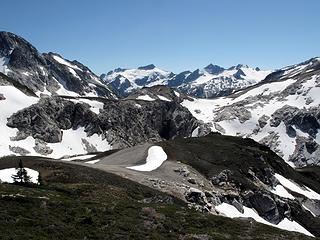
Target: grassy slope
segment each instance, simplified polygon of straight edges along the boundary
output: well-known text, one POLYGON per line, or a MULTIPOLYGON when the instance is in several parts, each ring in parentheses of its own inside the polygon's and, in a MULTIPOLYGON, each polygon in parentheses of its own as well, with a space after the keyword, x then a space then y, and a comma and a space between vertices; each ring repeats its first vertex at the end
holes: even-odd
MULTIPOLYGON (((24 162, 25 166, 34 168, 41 172, 45 183, 41 186, 26 187, 7 184, 0 184, 0 239, 180 239, 195 239, 190 237, 193 234, 208 234, 214 239, 308 239, 307 237, 294 233, 286 232, 247 220, 235 220, 196 212, 188 209, 184 203, 159 192, 102 171, 80 166, 25 157, 24 162)), ((10 167, 16 164, 14 158, 0 159, 0 168, 10 167)))

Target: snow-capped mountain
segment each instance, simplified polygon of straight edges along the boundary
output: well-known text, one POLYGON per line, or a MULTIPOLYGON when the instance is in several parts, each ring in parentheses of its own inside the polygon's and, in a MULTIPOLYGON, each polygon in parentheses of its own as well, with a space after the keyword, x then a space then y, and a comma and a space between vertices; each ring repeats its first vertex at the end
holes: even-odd
POLYGON ((250 68, 249 66, 240 64, 226 69, 216 65, 210 64, 201 70, 198 69, 192 72, 190 71, 185 71, 178 74, 160 69, 151 64, 147 66, 136 69, 116 69, 106 74, 101 75, 101 79, 111 86, 121 96, 126 96, 131 92, 136 89, 144 87, 150 87, 156 85, 165 85, 169 87, 176 88, 182 92, 195 97, 206 98, 210 98, 229 94, 236 90, 242 89, 255 84, 264 79, 272 71, 263 71, 258 68, 250 68))
POLYGON ((150 87, 156 85, 161 85, 166 84, 167 80, 173 77, 174 75, 173 73, 158 68, 152 64, 140 67, 136 69, 123 69, 119 68, 109 72, 101 75, 101 79, 113 89, 121 96, 128 96, 133 90, 138 89, 144 87, 150 87))
POLYGON ((238 136, 249 137, 268 146, 282 157, 290 164, 297 167, 308 165, 320 165, 320 137, 319 133, 320 125, 320 58, 314 58, 305 62, 276 71, 268 76, 258 84, 229 96, 210 100, 204 99, 185 100, 182 104, 190 110, 196 118, 210 124, 213 131, 218 131, 224 134, 238 136))
POLYGON ((95 96, 101 96, 113 99, 116 97, 110 89, 88 68, 77 61, 70 61, 55 53, 39 53, 37 49, 24 39, 12 33, 6 32, 0 32, 0 71, 25 86, 39 95, 40 93, 78 96, 76 95, 95 96))
MULTIPOLYGON (((252 68, 246 65, 241 64, 225 69, 216 65, 211 64, 201 70, 198 69, 188 75, 185 75, 185 78, 180 85, 176 86, 180 91, 185 93, 191 96, 202 98, 211 98, 219 96, 229 95, 236 90, 243 89, 250 86, 256 84, 265 78, 272 71, 263 71, 258 68, 252 68)), ((173 84, 169 82, 169 86, 173 86, 173 84)), ((175 79, 172 79, 171 82, 175 82, 175 79)))

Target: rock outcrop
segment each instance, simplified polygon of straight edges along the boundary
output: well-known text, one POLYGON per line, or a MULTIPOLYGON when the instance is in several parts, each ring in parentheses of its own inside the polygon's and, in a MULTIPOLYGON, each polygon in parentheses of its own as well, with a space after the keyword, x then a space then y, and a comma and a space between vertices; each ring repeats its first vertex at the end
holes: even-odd
MULTIPOLYGON (((140 143, 149 142, 155 142, 164 139, 172 139, 176 137, 184 137, 191 136, 192 131, 200 124, 191 114, 188 110, 175 101, 163 101, 159 100, 151 102, 139 100, 119 100, 114 101, 102 99, 104 105, 99 114, 92 112, 89 104, 83 103, 76 103, 60 97, 45 97, 40 99, 38 103, 33 105, 14 114, 8 119, 7 126, 19 129, 18 140, 31 136, 36 139, 43 140, 38 142, 36 151, 45 152, 51 151, 43 146, 42 141, 49 143, 55 143, 60 142, 63 136, 62 130, 73 129, 84 127, 88 137, 94 134, 102 135, 114 148, 121 147, 133 146, 140 143)), ((87 145, 87 148, 93 148, 87 145)))

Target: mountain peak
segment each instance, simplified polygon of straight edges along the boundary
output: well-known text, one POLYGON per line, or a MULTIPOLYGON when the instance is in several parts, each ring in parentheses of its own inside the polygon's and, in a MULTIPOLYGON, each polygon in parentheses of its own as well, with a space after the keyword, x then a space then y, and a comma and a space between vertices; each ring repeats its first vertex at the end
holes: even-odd
POLYGON ((209 65, 204 68, 205 71, 211 74, 218 74, 225 70, 224 68, 217 65, 213 65, 211 62, 209 65))
POLYGON ((235 66, 233 66, 228 69, 229 70, 238 70, 242 68, 249 68, 249 66, 245 64, 238 64, 235 66))
POLYGON ((1 46, 0 50, 0 54, 4 56, 9 56, 15 48, 20 47, 20 49, 24 49, 24 50, 28 49, 34 52, 37 52, 37 50, 27 41, 23 38, 15 34, 10 32, 0 31, 0 46, 1 46))
POLYGON ((139 70, 151 70, 156 68, 157 67, 153 64, 149 64, 149 65, 138 67, 139 70))

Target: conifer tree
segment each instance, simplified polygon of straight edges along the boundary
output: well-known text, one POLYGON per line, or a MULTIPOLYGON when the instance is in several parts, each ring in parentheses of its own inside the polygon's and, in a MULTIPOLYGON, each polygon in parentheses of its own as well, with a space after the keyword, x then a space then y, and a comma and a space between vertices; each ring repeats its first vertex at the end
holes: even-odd
POLYGON ((16 169, 16 174, 12 175, 12 180, 13 178, 14 183, 19 184, 29 184, 31 181, 31 177, 27 174, 27 170, 25 169, 23 165, 22 160, 19 161, 19 165, 16 169))

